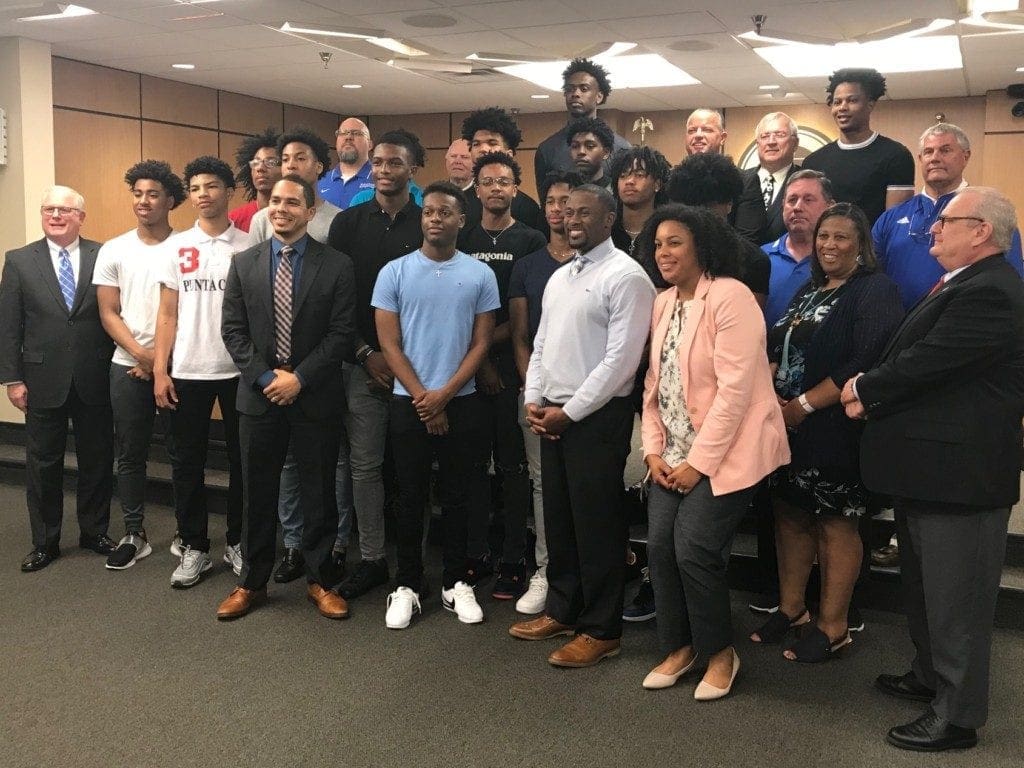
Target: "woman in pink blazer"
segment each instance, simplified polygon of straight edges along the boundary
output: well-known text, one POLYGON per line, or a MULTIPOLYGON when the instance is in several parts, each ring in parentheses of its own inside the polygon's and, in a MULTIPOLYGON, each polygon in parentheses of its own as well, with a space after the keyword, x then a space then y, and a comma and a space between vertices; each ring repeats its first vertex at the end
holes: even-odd
POLYGON ((658 613, 659 638, 667 657, 644 680, 645 689, 670 687, 701 658, 708 669, 693 695, 699 701, 727 696, 741 664, 733 648, 730 601, 726 570, 733 535, 750 502, 756 484, 790 458, 784 421, 772 387, 766 352, 764 317, 749 289, 736 279, 742 269, 736 237, 722 219, 709 210, 671 204, 655 211, 640 240, 671 287, 657 297, 653 313, 649 371, 646 375, 642 419, 643 450, 652 483, 649 502, 648 557, 658 613))

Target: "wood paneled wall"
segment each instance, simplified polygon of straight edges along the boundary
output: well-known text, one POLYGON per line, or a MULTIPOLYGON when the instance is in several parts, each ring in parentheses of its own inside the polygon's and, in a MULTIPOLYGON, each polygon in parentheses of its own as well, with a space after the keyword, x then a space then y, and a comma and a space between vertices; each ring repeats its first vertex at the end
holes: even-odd
MULTIPOLYGON (((130 166, 143 159, 165 159, 179 175, 188 161, 203 154, 218 156, 234 167, 234 152, 246 134, 257 133, 269 126, 279 129, 304 124, 318 133, 333 147, 333 133, 340 120, 336 114, 69 60, 53 59, 55 159, 57 181, 79 190, 86 198, 87 217, 82 230, 85 236, 102 242, 134 226, 131 199, 122 176, 130 166)), ((190 228, 196 216, 187 202, 171 213, 171 224, 178 229, 190 228)), ((233 204, 241 204, 245 192, 237 190, 233 204)))

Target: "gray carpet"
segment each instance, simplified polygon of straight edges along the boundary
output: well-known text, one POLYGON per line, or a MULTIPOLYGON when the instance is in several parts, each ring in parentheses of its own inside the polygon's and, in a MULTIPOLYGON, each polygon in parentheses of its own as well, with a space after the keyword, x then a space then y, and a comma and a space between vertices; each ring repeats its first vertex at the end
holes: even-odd
MULTIPOLYGON (((302 582, 271 588, 270 602, 242 620, 222 625, 213 618, 217 604, 233 587, 234 577, 221 562, 223 518, 211 518, 217 567, 203 583, 185 592, 170 589, 172 516, 168 508, 152 508, 147 526, 156 552, 125 573, 104 570, 102 557, 77 549, 77 525, 68 514, 63 557, 40 574, 21 574, 17 566, 30 547, 22 488, 0 485, 0 624, 2 699, 0 703, 0 767, 243 766, 790 766, 1019 766, 1024 749, 1019 704, 1024 698, 1021 632, 998 631, 995 642, 991 721, 975 751, 935 756, 907 754, 884 745, 885 729, 915 717, 920 707, 884 697, 870 687, 878 671, 903 672, 910 650, 899 615, 866 611, 868 626, 845 659, 809 668, 783 660, 777 648, 759 648, 740 638, 737 645, 744 664, 732 697, 703 705, 691 699, 696 675, 665 691, 645 692, 639 685, 645 673, 660 660, 653 623, 626 626, 623 654, 590 670, 555 670, 544 659, 555 643, 514 641, 505 631, 516 616, 511 605, 484 598, 485 624, 466 627, 440 608, 437 594, 439 553, 429 551, 434 595, 410 628, 396 633, 383 628, 385 588, 351 603, 351 619, 337 623, 321 618, 305 599, 302 582)), ((733 604, 737 633, 744 637, 757 623, 738 593, 733 604)), ((119 520, 110 527, 115 538, 122 531, 119 520)))

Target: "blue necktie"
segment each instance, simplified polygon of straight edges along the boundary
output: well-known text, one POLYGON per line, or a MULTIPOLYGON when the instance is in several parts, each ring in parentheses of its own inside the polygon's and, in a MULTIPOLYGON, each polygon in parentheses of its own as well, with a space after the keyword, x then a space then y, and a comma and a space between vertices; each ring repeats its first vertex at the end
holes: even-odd
POLYGON ((58 253, 60 262, 59 269, 58 280, 64 300, 68 310, 70 311, 74 302, 76 290, 76 283, 68 251, 62 248, 58 253))

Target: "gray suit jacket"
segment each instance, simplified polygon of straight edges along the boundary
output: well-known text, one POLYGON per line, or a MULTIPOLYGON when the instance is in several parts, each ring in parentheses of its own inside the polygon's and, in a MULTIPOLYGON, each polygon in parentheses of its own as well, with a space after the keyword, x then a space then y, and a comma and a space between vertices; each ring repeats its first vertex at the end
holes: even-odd
POLYGON ((80 239, 80 266, 75 300, 70 311, 66 307, 53 267, 46 240, 43 239, 7 253, 0 285, 0 382, 22 381, 28 386, 29 406, 40 408, 58 407, 65 402, 73 383, 79 399, 89 405, 109 404, 109 368, 114 345, 102 327, 99 316, 93 273, 100 244, 86 239, 80 239))
MULTIPOLYGON (((349 257, 309 237, 304 255, 298 285, 293 302, 291 354, 295 370, 305 383, 295 403, 309 418, 319 419, 344 414, 346 400, 342 374, 342 363, 352 344, 355 326, 355 283, 353 266, 349 257)), ((235 255, 228 275, 222 313, 222 335, 226 348, 241 372, 238 388, 237 408, 240 413, 257 416, 265 413, 272 406, 256 382, 262 374, 277 367, 275 356, 276 341, 271 273, 271 244, 268 240, 235 255)))

